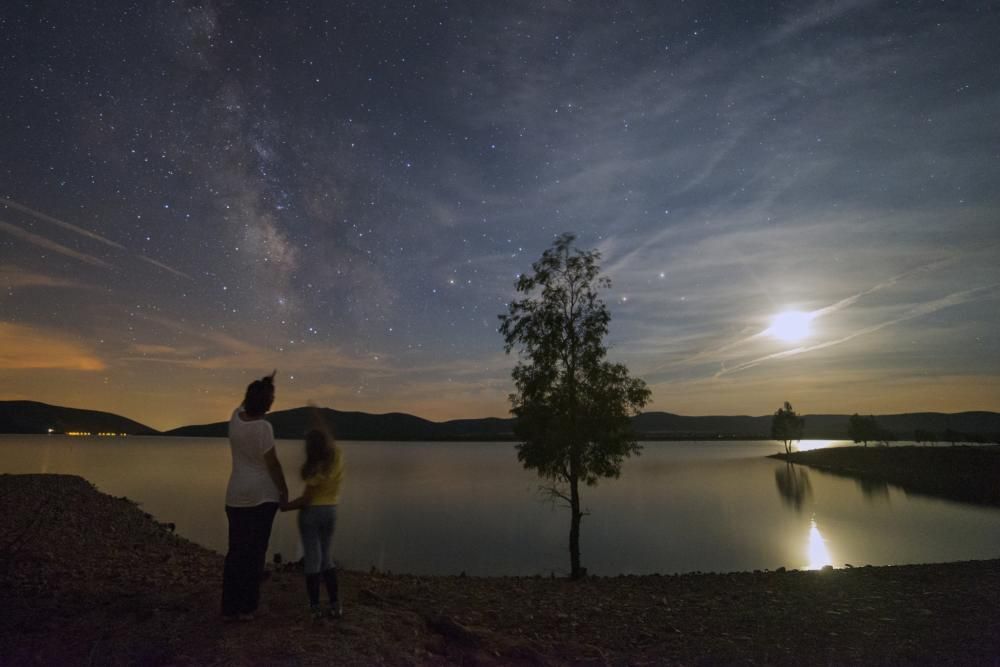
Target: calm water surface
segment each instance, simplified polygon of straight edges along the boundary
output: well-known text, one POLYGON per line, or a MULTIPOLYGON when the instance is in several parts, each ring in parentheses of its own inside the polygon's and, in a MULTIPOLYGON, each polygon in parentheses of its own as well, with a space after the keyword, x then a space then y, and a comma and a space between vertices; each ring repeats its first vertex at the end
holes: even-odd
MULTIPOLYGON (((1000 510, 910 495, 895 487, 872 485, 764 458, 780 447, 774 442, 646 442, 642 457, 626 461, 621 479, 602 481, 598 487, 583 489, 583 503, 590 511, 582 526, 582 562, 594 574, 713 571, 931 562, 999 557, 1000 553, 1000 510)), ((334 544, 336 559, 348 568, 428 574, 512 575, 563 574, 568 570, 568 511, 543 500, 536 475, 519 467, 512 443, 428 443, 344 442, 346 474, 334 544)), ((0 473, 75 473, 93 482, 102 492, 132 498, 162 522, 175 522, 179 534, 224 554, 227 528, 223 505, 230 465, 228 443, 223 439, 132 437, 125 439, 74 438, 59 436, 0 436, 0 473)), ((292 559, 301 555, 293 514, 281 514, 275 524, 270 549, 292 559)), ((304 455, 299 441, 278 441, 278 451, 294 494, 302 487, 295 475, 304 455)), ((803 448, 843 443, 802 442, 803 448)))

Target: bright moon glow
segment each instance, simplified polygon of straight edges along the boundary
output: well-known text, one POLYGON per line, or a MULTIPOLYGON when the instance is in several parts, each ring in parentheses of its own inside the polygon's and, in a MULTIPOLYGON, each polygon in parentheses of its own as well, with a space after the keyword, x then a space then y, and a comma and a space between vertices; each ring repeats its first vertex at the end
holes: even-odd
POLYGON ((801 452, 827 448, 839 441, 833 440, 802 440, 797 443, 797 450, 801 452))
POLYGON ((813 570, 818 570, 827 565, 831 565, 832 561, 825 542, 816 525, 815 518, 811 522, 808 547, 808 555, 809 563, 806 569, 813 570))
POLYGON ((787 342, 797 342, 807 337, 811 332, 810 324, 812 317, 807 313, 800 311, 785 311, 775 316, 770 327, 766 332, 774 337, 787 342))

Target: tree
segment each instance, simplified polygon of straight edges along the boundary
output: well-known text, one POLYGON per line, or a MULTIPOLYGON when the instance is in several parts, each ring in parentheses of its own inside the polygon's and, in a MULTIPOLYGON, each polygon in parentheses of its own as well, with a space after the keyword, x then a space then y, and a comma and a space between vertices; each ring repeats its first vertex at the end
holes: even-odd
POLYGON ((889 441, 895 439, 895 435, 889 431, 881 428, 874 416, 862 417, 856 413, 850 417, 848 427, 848 434, 852 441, 856 443, 862 442, 866 447, 869 442, 876 442, 888 445, 889 441))
POLYGON ((794 440, 797 441, 801 440, 804 428, 804 418, 797 415, 794 411, 790 403, 786 401, 783 408, 779 408, 772 417, 771 434, 772 438, 783 442, 786 455, 791 453, 790 443, 794 440))
POLYGON ((522 442, 517 445, 518 460, 552 484, 544 488, 552 498, 566 502, 571 512, 569 544, 572 579, 580 578, 587 572, 580 565, 581 482, 594 487, 600 478, 618 478, 623 460, 640 451, 629 421, 649 400, 650 392, 642 380, 630 377, 626 366, 605 361, 607 350, 604 341, 611 318, 597 290, 610 287, 610 280, 600 275, 598 251, 582 251, 573 247, 574 236, 564 233, 532 266, 534 275, 521 275, 514 286, 525 297, 508 304, 508 313, 499 315, 507 354, 516 348, 521 358, 511 374, 517 391, 510 396, 515 433, 522 442))
POLYGON ((867 447, 868 441, 873 439, 872 430, 872 426, 867 418, 860 416, 856 413, 850 417, 848 427, 848 435, 854 443, 862 443, 867 447))

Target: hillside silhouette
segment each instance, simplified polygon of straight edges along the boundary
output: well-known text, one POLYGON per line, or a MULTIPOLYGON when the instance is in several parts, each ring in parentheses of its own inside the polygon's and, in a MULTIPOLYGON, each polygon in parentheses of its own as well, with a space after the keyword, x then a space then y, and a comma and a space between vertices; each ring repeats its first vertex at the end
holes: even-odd
MULTIPOLYGON (((340 440, 434 441, 515 441, 512 418, 463 419, 435 422, 405 413, 377 414, 321 408, 321 412, 340 440)), ((191 437, 226 437, 228 421, 184 426, 162 432, 130 419, 111 413, 57 406, 31 401, 0 401, 0 433, 43 434, 51 428, 57 433, 74 431, 126 433, 132 435, 161 435, 191 437)), ((771 416, 686 416, 663 412, 647 412, 633 418, 633 427, 641 440, 770 440, 771 416)), ((912 440, 916 431, 936 433, 942 443, 950 440, 944 435, 949 432, 960 441, 1000 442, 1000 412, 975 411, 949 414, 929 412, 875 415, 880 427, 892 432, 898 440, 912 440)), ((804 439, 848 439, 848 415, 838 414, 805 415, 804 439)), ((295 439, 302 437, 307 427, 310 408, 302 407, 269 413, 266 418, 273 424, 276 438, 295 439)))
POLYGON ((157 430, 133 420, 112 413, 58 406, 32 401, 0 401, 0 433, 29 434, 48 433, 50 428, 55 433, 78 432, 101 433, 115 433, 135 435, 154 435, 160 433, 157 430))

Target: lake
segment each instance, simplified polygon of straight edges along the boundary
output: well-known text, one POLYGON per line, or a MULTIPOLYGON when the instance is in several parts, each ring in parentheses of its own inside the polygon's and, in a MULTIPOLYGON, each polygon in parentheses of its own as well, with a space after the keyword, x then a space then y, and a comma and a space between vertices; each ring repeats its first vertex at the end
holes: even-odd
MULTIPOLYGON (((591 513, 582 520, 582 563, 591 573, 605 575, 808 568, 917 563, 1000 557, 1000 510, 907 494, 894 486, 873 485, 765 458, 781 448, 776 442, 644 442, 643 456, 626 461, 621 478, 581 490, 584 505, 591 513)), ((519 465, 513 443, 444 443, 344 442, 345 478, 334 545, 335 558, 343 567, 423 574, 516 575, 567 574, 569 510, 549 503, 539 492, 540 479, 519 465)), ((178 534, 224 554, 226 546, 225 490, 230 468, 228 442, 223 439, 149 437, 107 438, 0 435, 0 473, 61 473, 81 475, 107 494, 132 498, 160 521, 176 523, 178 534)), ((293 513, 278 515, 270 548, 291 560, 301 556, 293 513)), ((296 474, 304 456, 301 441, 279 441, 277 447, 294 495, 302 488, 296 474)), ((805 440, 802 449, 844 444, 805 440)))

